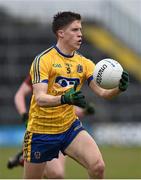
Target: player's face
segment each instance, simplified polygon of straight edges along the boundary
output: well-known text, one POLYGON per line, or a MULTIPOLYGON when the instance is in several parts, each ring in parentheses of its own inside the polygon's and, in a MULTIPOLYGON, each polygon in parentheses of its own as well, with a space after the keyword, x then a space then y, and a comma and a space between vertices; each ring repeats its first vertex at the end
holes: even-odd
POLYGON ((74 21, 70 24, 64 28, 63 29, 63 40, 64 44, 65 44, 73 51, 79 49, 82 42, 82 35, 81 28, 82 30, 81 21, 76 20, 74 21))

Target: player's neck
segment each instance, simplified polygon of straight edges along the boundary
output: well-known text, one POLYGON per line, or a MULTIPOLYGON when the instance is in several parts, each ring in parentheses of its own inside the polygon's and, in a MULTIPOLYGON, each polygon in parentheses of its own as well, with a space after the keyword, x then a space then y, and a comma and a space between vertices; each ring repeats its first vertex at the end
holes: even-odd
POLYGON ((74 54, 74 50, 72 50, 68 47, 66 46, 68 45, 63 45, 63 44, 58 42, 56 45, 56 46, 63 54, 71 56, 74 54))

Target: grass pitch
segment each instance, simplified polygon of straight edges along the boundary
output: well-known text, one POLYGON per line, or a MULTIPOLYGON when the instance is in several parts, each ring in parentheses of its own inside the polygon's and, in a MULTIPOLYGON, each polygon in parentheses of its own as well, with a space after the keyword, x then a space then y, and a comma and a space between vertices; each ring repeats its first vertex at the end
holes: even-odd
MULTIPOLYGON (((141 172, 140 168, 141 164, 141 148, 137 147, 130 147, 132 148, 126 147, 112 147, 106 146, 108 147, 102 146, 104 147, 100 147, 100 149, 103 155, 103 157, 105 161, 106 167, 105 174, 105 178, 110 179, 125 179, 123 178, 130 179, 140 179, 141 177, 141 172)), ((6 147, 8 148, 0 148, 0 178, 3 179, 20 179, 22 178, 23 168, 21 167, 17 167, 13 169, 9 170, 6 166, 8 158, 17 152, 20 148, 12 148, 6 147)), ((73 160, 69 158, 67 158, 66 167, 66 178, 73 179, 86 179, 88 178, 86 170, 73 160)))

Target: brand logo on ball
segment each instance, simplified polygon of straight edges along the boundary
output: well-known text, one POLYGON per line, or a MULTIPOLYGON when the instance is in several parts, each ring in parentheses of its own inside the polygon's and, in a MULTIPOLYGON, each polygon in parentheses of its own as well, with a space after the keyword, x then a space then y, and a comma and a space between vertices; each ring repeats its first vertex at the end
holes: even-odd
POLYGON ((103 65, 100 70, 99 69, 96 79, 96 81, 99 85, 101 83, 102 79, 102 75, 104 71, 107 67, 106 63, 105 65, 104 63, 103 65))

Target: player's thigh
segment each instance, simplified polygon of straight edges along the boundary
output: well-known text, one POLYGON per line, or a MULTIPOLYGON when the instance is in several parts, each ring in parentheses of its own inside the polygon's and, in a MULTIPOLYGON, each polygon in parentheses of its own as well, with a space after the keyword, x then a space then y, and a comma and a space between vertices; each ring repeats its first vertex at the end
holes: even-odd
POLYGON ((46 162, 46 166, 47 172, 51 171, 49 172, 54 171, 58 171, 64 169, 65 159, 65 157, 60 151, 59 156, 58 158, 54 158, 53 160, 46 162))
POLYGON ((60 151, 59 156, 58 158, 54 158, 53 160, 46 162, 45 170, 44 171, 44 177, 50 178, 50 179, 54 178, 58 178, 60 179, 64 178, 65 174, 65 157, 60 151))
POLYGON ((99 161, 103 161, 101 153, 97 145, 92 137, 84 130, 83 130, 78 133, 78 134, 71 143, 65 150, 64 152, 71 157, 77 161, 85 167, 88 168, 89 166, 94 164, 98 162, 99 161))
POLYGON ((23 174, 25 180, 26 179, 41 179, 43 176, 44 169, 46 164, 46 162, 42 163, 34 163, 26 162, 25 160, 24 165, 24 176, 23 174))

